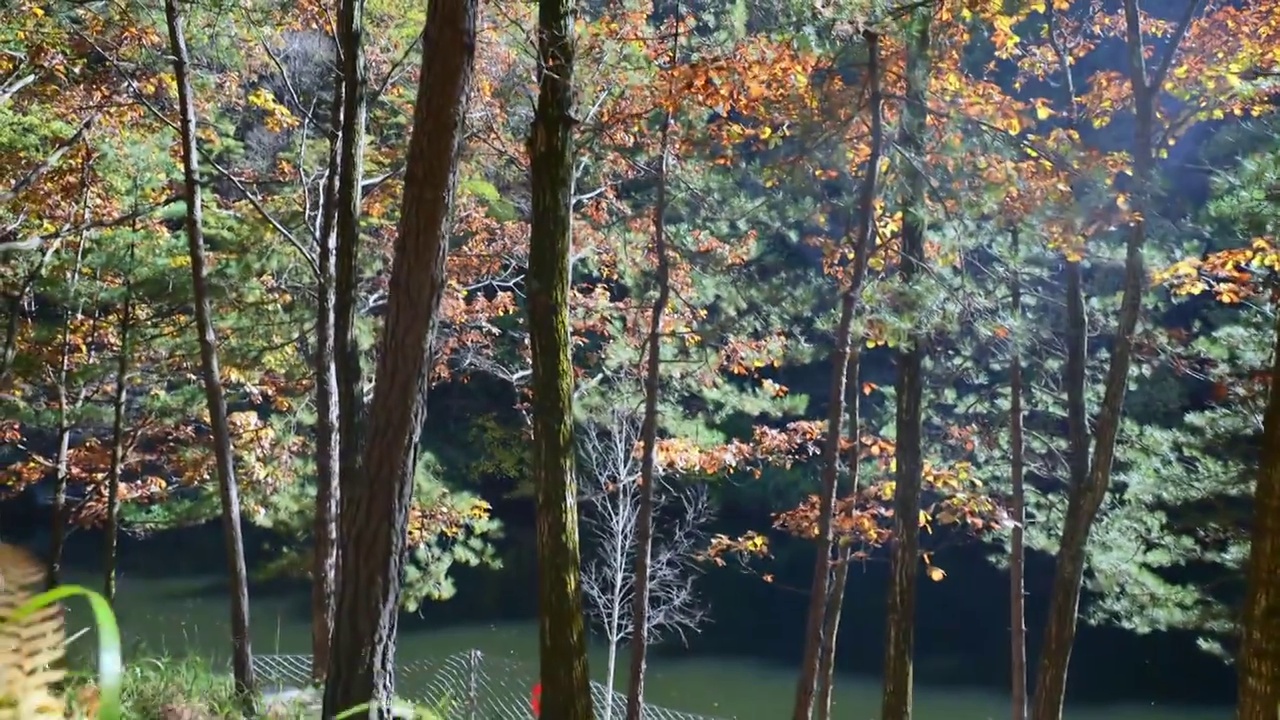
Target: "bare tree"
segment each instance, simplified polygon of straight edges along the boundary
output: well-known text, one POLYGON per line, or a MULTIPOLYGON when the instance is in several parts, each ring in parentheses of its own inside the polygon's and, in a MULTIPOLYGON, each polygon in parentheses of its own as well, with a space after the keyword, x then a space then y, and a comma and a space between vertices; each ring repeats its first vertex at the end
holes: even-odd
MULTIPOLYGON (((607 684, 612 699, 618 649, 635 634, 633 606, 636 588, 635 561, 641 505, 641 459, 636 453, 644 417, 628 409, 613 409, 605 420, 589 423, 577 440, 585 474, 582 520, 590 546, 581 576, 587 614, 601 629, 608 643, 607 684)), ((707 616, 694 587, 700 571, 693 558, 707 542, 703 528, 713 518, 704 486, 679 488, 658 479, 654 487, 654 512, 662 521, 655 529, 648 572, 648 599, 645 620, 645 643, 656 644, 665 636, 675 635, 685 642, 688 632, 697 632, 707 616)), ((613 718, 613 704, 610 700, 602 710, 604 720, 613 718)))

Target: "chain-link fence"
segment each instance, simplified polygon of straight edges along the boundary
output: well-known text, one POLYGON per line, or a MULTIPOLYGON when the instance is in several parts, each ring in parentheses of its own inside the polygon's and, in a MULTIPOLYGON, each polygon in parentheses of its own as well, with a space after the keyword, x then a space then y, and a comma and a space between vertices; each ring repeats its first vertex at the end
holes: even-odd
MULTIPOLYGON (((435 661, 419 661, 404 663, 396 668, 396 694, 406 702, 421 705, 441 713, 448 720, 529 720, 533 717, 531 709, 531 690, 536 682, 521 664, 508 659, 489 656, 478 650, 470 650, 435 661)), ((254 657, 259 682, 268 695, 278 697, 293 697, 311 683, 311 659, 310 655, 264 655, 254 657)), ((592 682, 592 693, 597 718, 607 717, 604 708, 611 707, 610 718, 625 718, 626 695, 610 691, 602 684, 592 682)), ((716 718, 647 705, 642 713, 645 720, 720 720, 716 718)))

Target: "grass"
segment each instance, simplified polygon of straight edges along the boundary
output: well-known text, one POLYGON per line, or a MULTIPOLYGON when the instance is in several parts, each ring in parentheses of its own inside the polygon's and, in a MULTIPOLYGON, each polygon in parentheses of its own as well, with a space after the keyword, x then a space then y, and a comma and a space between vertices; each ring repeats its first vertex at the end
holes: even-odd
MULTIPOLYGON (((216 668, 202 657, 191 655, 182 657, 152 656, 135 659, 126 666, 121 679, 120 704, 121 717, 131 720, 248 720, 236 697, 232 677, 223 669, 216 668)), ((264 713, 255 717, 271 720, 310 720, 318 715, 318 709, 310 703, 319 701, 318 691, 306 691, 288 701, 281 701, 269 706, 260 699, 258 710, 264 713)), ((95 706, 97 697, 95 679, 90 674, 76 674, 69 678, 65 695, 73 709, 73 717, 93 716, 89 706, 95 706)), ((433 720, 441 716, 426 708, 419 707, 412 710, 422 720, 433 720)), ((360 717, 353 708, 350 717, 360 717)))
MULTIPOLYGON (((7 602, 18 606, 0 619, 4 629, 22 640, 18 646, 6 647, 0 657, 0 676, 10 684, 0 688, 0 709, 33 701, 32 710, 43 718, 50 708, 41 699, 51 692, 59 692, 71 718, 98 718, 108 720, 248 720, 237 697, 231 676, 215 670, 200 656, 141 658, 125 668, 122 659, 122 641, 116 615, 103 595, 79 585, 65 585, 29 597, 22 592, 29 581, 5 584, 6 575, 24 579, 42 575, 27 557, 10 554, 2 559, 18 568, 0 572, 0 594, 8 594, 7 602), (78 596, 88 601, 97 631, 97 673, 69 674, 64 682, 47 667, 66 658, 67 639, 62 624, 49 619, 47 609, 67 598, 78 596), (10 672, 34 657, 43 661, 37 671, 10 672)), ((257 716, 271 720, 299 720, 317 714, 320 697, 318 689, 305 689, 299 693, 275 699, 273 704, 261 697, 257 716)), ((420 720, 440 720, 440 711, 396 702, 397 709, 420 720)), ((354 718, 370 709, 368 703, 339 713, 335 720, 354 718)))
MULTIPOLYGON (((142 720, 240 720, 245 717, 238 706, 231 676, 215 670, 202 658, 193 656, 181 658, 151 657, 136 660, 124 668, 121 687, 121 715, 126 718, 142 720)), ((94 678, 84 675, 76 675, 71 678, 68 696, 83 704, 92 703, 95 692, 94 678)))

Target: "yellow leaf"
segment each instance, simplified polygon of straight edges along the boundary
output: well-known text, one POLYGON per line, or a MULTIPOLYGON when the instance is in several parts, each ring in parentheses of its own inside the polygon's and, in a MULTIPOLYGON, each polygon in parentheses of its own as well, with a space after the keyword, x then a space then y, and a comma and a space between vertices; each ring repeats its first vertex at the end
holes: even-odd
POLYGON ((946 572, 938 567, 930 565, 926 568, 926 572, 929 579, 935 582, 941 582, 946 576, 946 572))

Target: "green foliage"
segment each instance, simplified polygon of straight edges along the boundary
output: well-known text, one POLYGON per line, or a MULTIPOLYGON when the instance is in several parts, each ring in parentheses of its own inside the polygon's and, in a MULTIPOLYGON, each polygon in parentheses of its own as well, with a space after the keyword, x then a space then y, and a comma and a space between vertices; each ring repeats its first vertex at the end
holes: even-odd
MULTIPOLYGON (((489 515, 486 504, 469 492, 450 489, 442 467, 431 453, 420 453, 415 480, 414 502, 440 518, 440 525, 411 547, 403 576, 402 603, 408 611, 416 611, 425 600, 447 601, 457 590, 449 571, 457 565, 498 569, 503 565, 492 544, 501 537, 501 522, 489 515)), ((310 541, 314 518, 314 484, 310 482, 290 482, 280 490, 260 499, 260 512, 253 517, 254 523, 273 531, 285 543, 279 556, 262 570, 263 577, 307 576, 312 566, 310 541)), ((202 502, 205 507, 213 507, 214 497, 202 502)))

